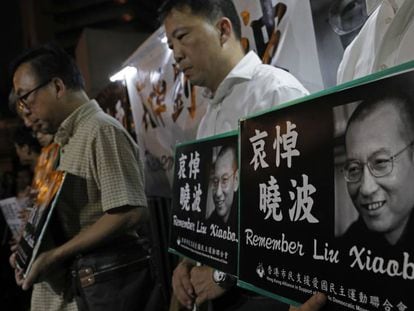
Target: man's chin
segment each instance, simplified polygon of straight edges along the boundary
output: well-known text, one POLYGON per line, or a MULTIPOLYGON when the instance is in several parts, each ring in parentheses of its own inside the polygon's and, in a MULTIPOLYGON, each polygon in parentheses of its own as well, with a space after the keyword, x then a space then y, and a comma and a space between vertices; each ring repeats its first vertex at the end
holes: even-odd
POLYGON ((225 216, 224 215, 224 207, 217 207, 216 205, 216 213, 221 217, 225 216))
POLYGON ((45 134, 49 134, 53 135, 55 134, 57 130, 53 127, 49 125, 42 125, 41 129, 40 130, 41 133, 45 134))
POLYGON ((200 86, 201 87, 205 87, 205 86, 202 80, 197 77, 198 76, 192 73, 190 73, 184 76, 190 81, 192 85, 200 86))
POLYGON ((42 134, 47 135, 53 135, 54 133, 53 134, 49 128, 43 129, 43 127, 40 131, 42 134))
POLYGON ((366 219, 365 217, 364 221, 370 231, 376 232, 379 233, 385 233, 389 230, 389 226, 381 220, 379 219, 374 220, 372 219, 366 219))

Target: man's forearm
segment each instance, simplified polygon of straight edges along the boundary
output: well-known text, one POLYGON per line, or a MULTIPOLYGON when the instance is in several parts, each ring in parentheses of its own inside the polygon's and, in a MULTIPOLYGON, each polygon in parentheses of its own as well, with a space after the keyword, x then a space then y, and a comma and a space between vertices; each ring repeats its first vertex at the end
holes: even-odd
POLYGON ((146 221, 148 217, 148 212, 147 208, 142 207, 121 207, 105 213, 93 224, 75 236, 70 240, 55 249, 54 252, 57 260, 62 261, 77 255, 77 254, 88 251, 105 243, 137 227, 138 224, 146 221))
POLYGON ((34 282, 42 280, 46 277, 47 273, 51 273, 54 267, 60 263, 77 255, 77 254, 91 250, 135 228, 140 222, 144 222, 147 218, 147 208, 131 207, 126 206, 106 213, 93 224, 64 244, 48 251, 41 253, 34 263, 31 270, 21 286, 25 290, 31 287, 34 282))

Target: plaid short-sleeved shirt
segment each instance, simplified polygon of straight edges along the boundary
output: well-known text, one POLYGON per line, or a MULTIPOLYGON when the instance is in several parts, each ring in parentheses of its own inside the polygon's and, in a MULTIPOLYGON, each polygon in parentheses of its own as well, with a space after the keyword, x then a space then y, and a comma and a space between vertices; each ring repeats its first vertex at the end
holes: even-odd
MULTIPOLYGON (((97 221, 105 211, 126 205, 137 206, 145 208, 147 204, 144 189, 143 164, 140 157, 138 147, 119 122, 102 111, 97 102, 93 100, 75 110, 61 125, 55 137, 55 141, 61 145, 61 154, 58 169, 66 172, 66 178, 57 202, 56 209, 66 239, 70 239, 81 231, 97 221)), ((34 287, 32 302, 32 310, 44 310, 45 305, 50 306, 51 310, 76 310, 76 306, 70 301, 65 301, 66 293, 70 289, 70 285, 68 281, 61 291, 41 283, 34 287)))

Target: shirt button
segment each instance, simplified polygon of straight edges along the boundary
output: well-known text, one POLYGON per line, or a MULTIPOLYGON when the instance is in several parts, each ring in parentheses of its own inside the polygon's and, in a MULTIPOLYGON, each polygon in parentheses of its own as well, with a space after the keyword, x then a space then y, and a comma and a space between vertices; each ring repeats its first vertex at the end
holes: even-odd
POLYGON ((385 23, 388 24, 390 24, 392 22, 393 18, 392 17, 388 17, 385 19, 385 23))
POLYGON ((388 68, 388 66, 384 64, 382 64, 381 66, 380 64, 380 69, 383 70, 388 68))

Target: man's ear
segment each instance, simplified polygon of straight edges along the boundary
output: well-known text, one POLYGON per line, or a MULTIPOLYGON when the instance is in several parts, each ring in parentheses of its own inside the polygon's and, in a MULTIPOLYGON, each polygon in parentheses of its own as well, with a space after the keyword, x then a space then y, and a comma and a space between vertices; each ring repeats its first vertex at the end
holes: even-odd
POLYGON ((56 91, 56 96, 58 99, 62 97, 66 92, 67 89, 65 84, 61 78, 56 77, 52 79, 52 81, 53 85, 56 91))
POLYGON ((238 189, 239 183, 239 173, 238 169, 237 169, 234 174, 234 185, 233 190, 235 193, 238 189))
POLYGON ((220 33, 220 41, 221 45, 222 45, 227 42, 232 35, 233 31, 233 29, 231 21, 226 17, 221 17, 217 23, 217 26, 220 33))

